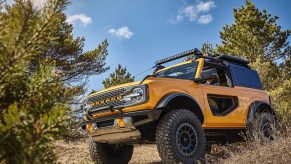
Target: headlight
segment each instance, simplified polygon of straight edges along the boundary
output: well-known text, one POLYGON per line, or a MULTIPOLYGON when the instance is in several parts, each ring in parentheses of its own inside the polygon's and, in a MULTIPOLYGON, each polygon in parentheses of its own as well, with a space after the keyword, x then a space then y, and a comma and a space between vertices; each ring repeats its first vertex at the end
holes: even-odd
POLYGON ((132 101, 138 102, 139 101, 143 98, 144 94, 144 93, 143 89, 138 87, 139 88, 134 88, 132 92, 133 98, 132 96, 132 101))
POLYGON ((124 95, 122 99, 120 100, 123 101, 124 101, 126 106, 130 105, 134 105, 136 104, 145 102, 147 99, 146 91, 146 87, 145 85, 142 85, 138 86, 131 88, 127 95, 124 95))

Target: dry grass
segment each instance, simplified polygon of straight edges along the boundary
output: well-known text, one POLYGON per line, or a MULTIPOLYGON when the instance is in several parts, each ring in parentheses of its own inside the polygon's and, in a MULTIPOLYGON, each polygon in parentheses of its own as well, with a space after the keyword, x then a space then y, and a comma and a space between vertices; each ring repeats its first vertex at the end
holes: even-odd
MULTIPOLYGON (((88 148, 88 139, 78 139, 80 140, 70 141, 59 140, 53 143, 54 148, 54 152, 57 154, 58 160, 59 163, 70 164, 93 164, 93 163, 90 158, 88 148)), ((156 146, 157 145, 135 145, 134 150, 134 152, 132 158, 130 162, 132 164, 146 164, 151 163, 153 164, 160 163, 160 158, 157 151, 156 146)))
POLYGON ((222 161, 223 163, 228 164, 251 164, 258 163, 256 164, 266 163, 277 164, 275 163, 286 164, 290 164, 291 162, 291 138, 289 137, 285 138, 281 137, 283 138, 277 138, 276 141, 270 143, 264 144, 262 144, 258 142, 246 143, 238 148, 238 152, 235 152, 229 151, 229 157, 222 161))
POLYGON ((54 152, 56 153, 58 160, 58 162, 66 164, 78 164, 82 163, 85 164, 92 163, 92 164, 94 163, 90 161, 90 158, 88 148, 88 140, 86 139, 78 139, 80 140, 69 141, 59 140, 54 142, 53 145, 55 148, 54 147, 54 152))
MULTIPOLYGON (((278 136, 273 142, 266 144, 262 144, 259 142, 244 142, 221 146, 222 145, 213 145, 212 148, 211 153, 207 154, 205 158, 207 163, 237 164, 270 163, 274 164, 278 163, 283 164, 291 164, 291 136, 289 132, 290 128, 287 128, 287 134, 278 136)), ((90 158, 88 148, 88 139, 81 139, 73 141, 66 141, 60 140, 53 143, 55 153, 56 153, 58 158, 58 162, 62 163, 83 164, 93 163, 90 158)), ((130 162, 132 164, 145 163, 149 163, 156 164, 162 162, 159 156, 155 145, 135 145, 134 153, 130 162)))

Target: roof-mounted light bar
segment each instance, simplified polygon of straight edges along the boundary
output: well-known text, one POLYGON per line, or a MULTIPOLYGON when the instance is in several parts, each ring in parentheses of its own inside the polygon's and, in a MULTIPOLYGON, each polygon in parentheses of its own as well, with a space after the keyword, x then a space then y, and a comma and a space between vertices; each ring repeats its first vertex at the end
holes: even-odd
POLYGON ((187 56, 195 54, 193 55, 202 55, 202 53, 196 48, 194 49, 180 53, 176 55, 172 56, 171 56, 167 58, 162 59, 155 62, 156 65, 160 65, 174 60, 187 56))

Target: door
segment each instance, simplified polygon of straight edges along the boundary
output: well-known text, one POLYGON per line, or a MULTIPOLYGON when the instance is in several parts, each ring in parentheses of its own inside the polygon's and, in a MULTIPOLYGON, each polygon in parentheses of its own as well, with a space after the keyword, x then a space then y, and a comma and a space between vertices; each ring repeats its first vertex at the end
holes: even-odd
POLYGON ((215 67, 212 65, 207 65, 206 61, 203 69, 209 72, 210 68, 215 70, 211 70, 212 74, 215 72, 214 78, 203 82, 204 81, 200 82, 200 86, 202 90, 204 103, 205 107, 206 127, 209 128, 240 128, 245 127, 245 117, 242 117, 244 113, 241 94, 237 88, 232 85, 232 81, 228 67, 215 67))
POLYGON ((203 97, 205 105, 206 126, 211 128, 212 127, 228 128, 231 127, 243 127, 245 126, 245 122, 244 117, 242 117, 244 113, 243 109, 243 105, 241 102, 241 95, 239 91, 237 91, 235 87, 228 87, 213 85, 201 84, 201 88, 203 93, 203 97))

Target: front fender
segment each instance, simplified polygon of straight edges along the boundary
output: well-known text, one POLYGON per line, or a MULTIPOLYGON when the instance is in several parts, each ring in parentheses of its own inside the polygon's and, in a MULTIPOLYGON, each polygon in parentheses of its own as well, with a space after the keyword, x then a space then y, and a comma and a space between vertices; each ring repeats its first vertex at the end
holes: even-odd
POLYGON ((197 105, 198 105, 197 101, 191 96, 183 93, 171 93, 173 94, 169 94, 163 97, 158 103, 156 107, 157 108, 162 108, 166 107, 168 103, 172 100, 177 97, 184 96, 191 99, 197 103, 197 105))
MULTIPOLYGON (((202 109, 197 101, 191 96, 187 94, 183 93, 172 93, 163 97, 158 103, 155 108, 158 109, 165 109, 168 105, 169 104, 173 101, 175 101, 181 98, 184 100, 185 100, 191 105, 189 108, 185 108, 193 112, 198 118, 201 122, 202 124, 204 121, 204 114, 202 110, 202 109)), ((179 100, 178 103, 180 102, 179 100)), ((183 103, 182 106, 184 105, 183 103)))

